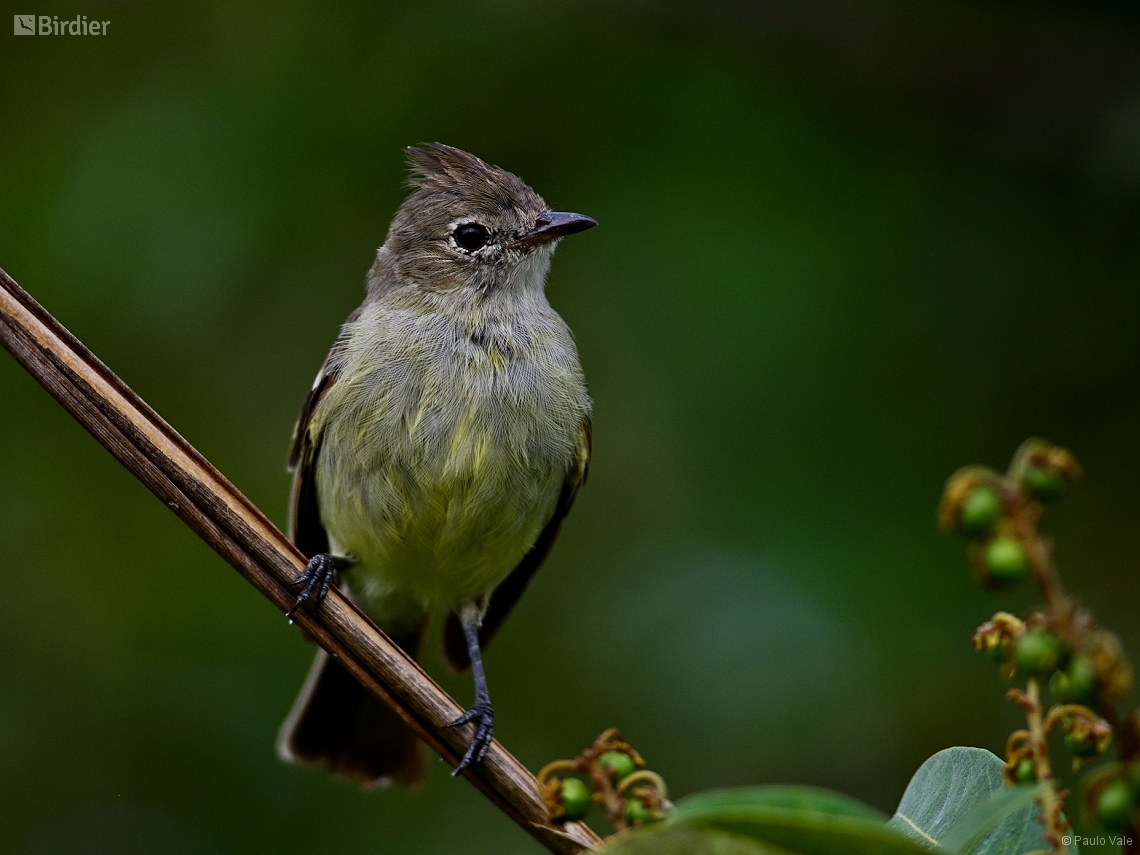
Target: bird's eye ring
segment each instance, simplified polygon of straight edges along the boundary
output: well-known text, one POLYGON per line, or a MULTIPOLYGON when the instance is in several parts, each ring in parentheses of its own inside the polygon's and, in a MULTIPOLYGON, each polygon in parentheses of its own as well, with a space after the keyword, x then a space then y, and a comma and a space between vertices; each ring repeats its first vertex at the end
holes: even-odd
POLYGON ((488 230, 479 223, 465 223, 456 227, 453 233, 454 240, 459 247, 469 251, 474 251, 483 247, 487 242, 490 236, 488 230))

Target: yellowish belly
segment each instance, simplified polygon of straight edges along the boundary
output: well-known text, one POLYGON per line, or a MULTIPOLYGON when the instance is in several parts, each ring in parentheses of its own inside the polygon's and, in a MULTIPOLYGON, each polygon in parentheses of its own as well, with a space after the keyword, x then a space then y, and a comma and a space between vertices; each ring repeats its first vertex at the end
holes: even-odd
POLYGON ((374 305, 347 337, 340 376, 321 400, 310 423, 310 433, 319 444, 315 475, 321 519, 334 551, 355 561, 342 578, 356 602, 383 626, 433 608, 455 609, 484 599, 515 568, 551 517, 568 473, 578 464, 583 421, 589 414, 589 400, 569 332, 553 312, 532 306, 529 315, 507 302, 496 317, 487 313, 480 341, 470 340, 468 323, 433 313, 388 311, 374 305))
POLYGON ((343 579, 354 600, 379 622, 386 625, 410 620, 431 608, 457 609, 466 603, 482 601, 515 568, 551 517, 564 479, 564 468, 530 461, 497 447, 490 437, 471 436, 434 460, 422 455, 402 455, 369 465, 326 445, 318 462, 317 483, 322 516, 334 553, 348 555, 355 562, 343 579))

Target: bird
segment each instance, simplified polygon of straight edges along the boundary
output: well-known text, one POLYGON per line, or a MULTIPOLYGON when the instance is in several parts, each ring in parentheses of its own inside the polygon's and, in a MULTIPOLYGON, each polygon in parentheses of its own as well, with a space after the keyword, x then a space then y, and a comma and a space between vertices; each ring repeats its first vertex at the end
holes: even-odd
MULTIPOLYGON (((452 146, 433 143, 407 149, 410 193, 395 215, 366 278, 366 297, 344 323, 302 406, 291 446, 290 538, 307 559, 291 612, 318 604, 334 582, 378 627, 414 658, 420 654, 432 614, 444 613, 443 655, 453 670, 472 669, 475 702, 452 726, 472 724, 470 741, 453 774, 481 763, 493 740, 493 714, 481 654, 550 552, 588 472, 591 453, 591 402, 572 332, 546 298, 545 281, 558 240, 597 225, 590 216, 553 210, 518 176, 452 146)), ((426 772, 422 744, 412 731, 328 654, 320 650, 278 737, 278 754, 291 763, 322 767, 365 787, 420 784, 426 772)))

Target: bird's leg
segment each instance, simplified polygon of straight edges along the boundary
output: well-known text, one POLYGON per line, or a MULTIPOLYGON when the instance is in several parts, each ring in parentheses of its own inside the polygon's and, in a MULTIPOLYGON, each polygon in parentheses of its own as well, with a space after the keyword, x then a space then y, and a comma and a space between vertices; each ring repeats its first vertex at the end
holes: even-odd
POLYGON ((493 712, 489 697, 486 679, 482 662, 479 638, 479 619, 474 609, 464 609, 460 616, 467 643, 475 687, 475 699, 472 707, 460 717, 447 726, 452 727, 472 722, 476 725, 474 734, 466 752, 452 774, 457 775, 466 769, 482 761, 493 741, 493 712))
POLYGON ((315 592, 315 603, 319 604, 325 597, 338 570, 346 567, 348 563, 345 559, 325 553, 319 553, 310 559, 304 571, 292 585, 292 587, 302 587, 294 603, 285 615, 290 618, 299 607, 315 592))

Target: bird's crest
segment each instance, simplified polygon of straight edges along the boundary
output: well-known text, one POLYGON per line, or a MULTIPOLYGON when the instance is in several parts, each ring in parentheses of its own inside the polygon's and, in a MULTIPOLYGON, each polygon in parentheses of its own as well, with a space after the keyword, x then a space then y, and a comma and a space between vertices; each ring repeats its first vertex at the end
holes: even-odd
POLYGON ((438 143, 430 143, 406 149, 411 174, 407 184, 418 192, 428 194, 441 193, 503 206, 522 208, 536 207, 540 210, 545 206, 540 197, 524 182, 512 173, 489 164, 473 155, 456 148, 438 143))

